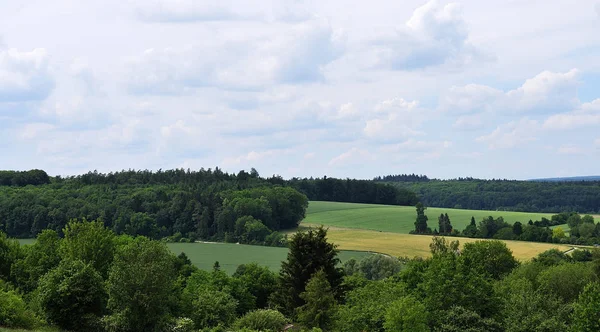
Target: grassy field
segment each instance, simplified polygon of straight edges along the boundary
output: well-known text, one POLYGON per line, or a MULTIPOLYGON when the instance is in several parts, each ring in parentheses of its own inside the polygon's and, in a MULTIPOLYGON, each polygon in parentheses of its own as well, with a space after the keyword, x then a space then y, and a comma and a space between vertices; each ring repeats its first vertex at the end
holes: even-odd
MULTIPOLYGON (((260 265, 269 267, 272 271, 279 271, 282 261, 287 258, 288 248, 281 248, 235 244, 221 243, 169 243, 168 247, 176 254, 183 252, 187 255, 194 265, 202 269, 207 270, 212 269, 214 262, 219 261, 221 268, 229 273, 233 273, 239 265, 247 263, 255 262, 260 265)), ((341 251, 340 258, 343 262, 351 258, 355 258, 358 260, 370 254, 362 251, 341 251)))
MULTIPOLYGON (((414 207, 348 203, 311 201, 307 210, 306 217, 302 223, 306 225, 321 225, 345 228, 361 229, 408 234, 414 227, 416 212, 414 207)), ((442 213, 448 213, 454 228, 462 230, 469 224, 472 216, 478 221, 489 216, 498 217, 502 216, 509 224, 518 221, 525 223, 531 220, 539 220, 543 217, 549 218, 551 214, 496 211, 485 211, 439 208, 429 208, 425 211, 429 218, 428 224, 432 229, 438 226, 438 216, 442 213)))
MULTIPOLYGON (((432 236, 418 235, 414 235, 366 230, 330 228, 328 232, 328 238, 332 242, 339 245, 339 249, 348 250, 364 250, 378 252, 400 257, 406 256, 411 257, 426 257, 430 256, 429 243, 430 245, 432 236)), ((528 260, 540 253, 549 249, 556 248, 562 251, 570 250, 569 246, 546 243, 542 243, 518 241, 504 241, 511 250, 516 258, 523 261, 528 260)), ((447 240, 457 240, 462 244, 479 240, 477 239, 447 237, 447 240)))
MULTIPOLYGON (((282 261, 287 258, 288 248, 269 247, 224 243, 168 243, 167 245, 172 252, 176 254, 185 253, 195 266, 205 270, 211 270, 216 260, 219 261, 220 267, 225 271, 232 274, 240 264, 255 262, 262 266, 266 266, 275 271, 279 271, 282 261)), ((351 258, 359 260, 364 257, 371 254, 363 251, 341 251, 340 258, 343 262, 351 258)), ((20 244, 32 244, 36 239, 19 239, 20 244)))

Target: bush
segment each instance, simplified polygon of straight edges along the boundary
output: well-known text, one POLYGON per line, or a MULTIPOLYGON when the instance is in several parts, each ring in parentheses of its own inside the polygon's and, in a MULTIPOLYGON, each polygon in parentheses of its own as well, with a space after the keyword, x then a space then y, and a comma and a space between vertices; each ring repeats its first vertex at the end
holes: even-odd
POLYGON ((101 316, 104 312, 107 297, 102 277, 90 264, 85 264, 80 261, 63 261, 59 266, 46 274, 39 282, 37 301, 46 319, 63 329, 80 331, 97 329, 101 316))
POLYGON ((276 310, 264 309, 259 309, 248 313, 237 320, 234 325, 236 329, 246 329, 264 331, 281 331, 288 322, 285 316, 276 310))
POLYGON ((171 331, 174 332, 190 332, 194 331, 194 323, 192 319, 185 317, 181 317, 176 320, 174 325, 171 331))
POLYGON ((36 320, 33 314, 26 309, 26 305, 22 298, 19 295, 12 291, 4 291, 0 290, 0 326, 3 326, 11 328, 19 328, 32 329, 36 324, 36 320))

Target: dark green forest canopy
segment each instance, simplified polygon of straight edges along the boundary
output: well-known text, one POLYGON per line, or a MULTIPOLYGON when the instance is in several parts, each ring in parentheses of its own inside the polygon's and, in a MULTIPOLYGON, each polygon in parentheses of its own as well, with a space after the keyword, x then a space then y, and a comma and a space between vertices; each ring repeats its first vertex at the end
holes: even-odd
POLYGON ((392 184, 399 188, 405 189, 415 192, 425 206, 482 210, 504 210, 526 212, 542 212, 553 213, 565 211, 573 211, 583 213, 600 213, 600 181, 543 182, 531 181, 497 180, 485 180, 469 178, 464 178, 449 180, 430 179, 425 176, 411 175, 396 175, 374 178, 375 182, 392 184))
POLYGON ((294 228, 303 219, 308 200, 331 200, 345 202, 404 205, 415 205, 417 196, 408 190, 364 180, 320 178, 285 180, 277 176, 262 178, 254 168, 251 172, 241 171, 237 174, 226 173, 216 168, 194 171, 179 169, 163 171, 141 171, 131 170, 106 174, 95 172, 69 177, 49 177, 44 171, 2 172, 10 180, 0 187, 0 229, 12 237, 32 237, 46 229, 61 231, 70 219, 102 220, 110 228, 119 234, 142 235, 154 238, 172 236, 188 239, 224 240, 234 242, 277 245, 282 244, 282 235, 277 231, 294 228), (29 180, 18 184, 12 180, 24 174, 30 174, 29 180), (44 178, 48 180, 35 182, 35 178, 44 178))

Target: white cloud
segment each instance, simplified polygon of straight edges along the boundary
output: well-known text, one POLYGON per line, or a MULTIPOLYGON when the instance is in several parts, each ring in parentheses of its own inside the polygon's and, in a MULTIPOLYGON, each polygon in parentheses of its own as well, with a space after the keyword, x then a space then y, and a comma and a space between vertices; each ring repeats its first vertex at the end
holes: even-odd
POLYGON ((223 40, 215 39, 183 48, 148 49, 140 56, 132 58, 129 64, 131 69, 129 85, 134 92, 148 94, 177 94, 190 92, 202 87, 214 87, 233 90, 261 89, 276 84, 297 84, 315 82, 324 80, 326 66, 343 54, 345 42, 343 34, 333 29, 327 20, 317 18, 292 25, 282 25, 270 31, 267 35, 249 39, 233 40, 223 40))
POLYGON ((504 125, 499 126, 490 134, 476 138, 477 142, 487 143, 490 149, 506 149, 521 146, 526 142, 528 142, 536 140, 536 134, 539 129, 539 125, 537 121, 526 118, 523 118, 518 121, 513 121, 504 125))
POLYGON ((572 155, 579 155, 584 153, 585 152, 581 147, 574 145, 570 144, 566 144, 560 146, 557 151, 559 154, 572 155))
POLYGON ((597 99, 589 103, 582 104, 580 108, 570 112, 555 114, 551 116, 544 122, 543 127, 549 130, 567 130, 585 127, 596 127, 600 125, 600 99, 597 99))
POLYGON ((380 150, 387 153, 419 152, 430 152, 448 149, 452 147, 453 143, 450 141, 427 141, 411 139, 406 140, 406 141, 396 144, 389 145, 381 147, 380 150))
POLYGON ((376 106, 371 116, 366 122, 363 132, 366 137, 372 139, 386 141, 391 141, 399 139, 424 134, 416 128, 422 123, 424 115, 424 110, 420 109, 417 101, 408 101, 402 98, 395 98, 383 101, 376 106))
POLYGON ((47 123, 30 123, 25 125, 22 129, 20 136, 21 139, 28 140, 34 139, 55 128, 55 126, 47 123))
POLYGON ((204 1, 182 0, 151 0, 147 1, 142 1, 137 4, 137 14, 140 19, 147 22, 160 22, 164 23, 171 22, 195 22, 218 21, 259 20, 263 18, 260 13, 251 11, 252 6, 245 6, 245 1, 204 1))
POLYGON ((595 6, 595 10, 598 16, 600 17, 600 3, 597 3, 595 6))
POLYGON ((557 73, 545 71, 525 81, 523 85, 516 89, 505 92, 488 86, 471 84, 460 87, 452 87, 443 97, 440 103, 440 110, 458 114, 466 114, 482 112, 514 113, 523 112, 540 112, 549 113, 571 109, 578 106, 577 90, 579 83, 580 72, 575 68, 565 73, 557 73))
POLYGON ((20 51, 14 48, 6 49, 0 48, 0 102, 38 101, 43 100, 49 95, 54 86, 54 81, 49 68, 49 58, 45 49, 39 48, 29 51, 20 51))
POLYGON ((330 166, 338 166, 342 167, 357 163, 364 162, 371 160, 375 157, 368 151, 364 149, 353 147, 353 148, 331 159, 328 164, 330 166))
POLYGON ((225 158, 221 164, 225 167, 230 167, 240 165, 242 165, 246 167, 250 166, 255 165, 264 161, 272 158, 281 156, 286 155, 292 152, 290 149, 272 149, 274 150, 259 151, 261 152, 251 151, 246 154, 235 157, 225 158))
POLYGON ((464 131, 478 129, 482 127, 484 123, 482 118, 480 114, 475 114, 473 115, 465 115, 458 117, 455 121, 453 125, 453 128, 455 128, 459 130, 466 130, 464 131))
POLYGON ((463 18, 460 5, 456 3, 441 4, 438 0, 431 0, 414 11, 412 16, 398 32, 395 36, 381 40, 376 51, 377 65, 397 70, 408 70, 421 69, 446 64, 454 66, 461 66, 479 60, 489 58, 468 42, 468 28, 463 18))

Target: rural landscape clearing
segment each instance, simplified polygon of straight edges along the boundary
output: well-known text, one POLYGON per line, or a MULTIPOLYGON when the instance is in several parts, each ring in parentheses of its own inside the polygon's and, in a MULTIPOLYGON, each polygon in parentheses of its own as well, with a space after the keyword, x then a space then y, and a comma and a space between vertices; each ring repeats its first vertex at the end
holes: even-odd
POLYGON ((600 332, 600 7, 600 0, 376 0, 372 1, 316 0, 0 0, 0 332, 600 332))

